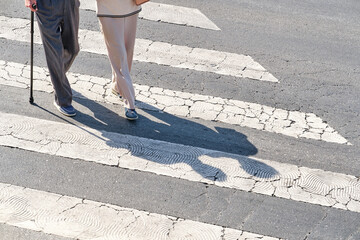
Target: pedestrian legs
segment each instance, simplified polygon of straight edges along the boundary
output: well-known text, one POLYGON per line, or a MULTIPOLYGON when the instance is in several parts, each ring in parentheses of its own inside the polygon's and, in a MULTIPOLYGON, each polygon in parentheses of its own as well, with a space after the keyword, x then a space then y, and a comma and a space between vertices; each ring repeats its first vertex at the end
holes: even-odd
POLYGON ((50 1, 46 0, 38 0, 37 3, 38 7, 37 18, 43 42, 48 67, 55 94, 55 101, 60 106, 70 106, 72 101, 72 91, 68 80, 66 74, 79 51, 78 38, 79 14, 79 0, 54 0, 50 1))
POLYGON ((125 107, 131 109, 135 109, 135 93, 132 81, 130 76, 130 72, 132 64, 136 33, 136 29, 138 14, 127 17, 121 18, 99 17, 100 22, 108 52, 109 59, 112 67, 114 87, 124 98, 125 107))

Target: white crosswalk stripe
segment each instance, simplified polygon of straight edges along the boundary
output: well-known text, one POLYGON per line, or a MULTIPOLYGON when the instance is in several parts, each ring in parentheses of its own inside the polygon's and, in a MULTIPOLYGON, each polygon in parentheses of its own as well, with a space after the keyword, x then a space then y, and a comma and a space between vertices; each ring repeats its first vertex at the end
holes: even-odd
MULTIPOLYGON (((184 69, 189 69, 202 72, 209 72, 224 75, 233 76, 241 78, 246 78, 268 82, 279 82, 276 78, 263 67, 249 56, 232 53, 175 45, 169 43, 159 42, 143 39, 137 39, 135 48, 134 59, 136 61, 152 63, 184 69)), ((29 42, 30 37, 29 24, 29 20, 0 16, 0 38, 4 38, 10 40, 25 42, 29 42)), ((107 52, 101 32, 80 29, 79 34, 79 40, 82 51, 105 55, 107 52)), ((36 28, 34 39, 35 43, 41 43, 39 32, 36 28)))
MULTIPOLYGON (((142 6, 142 10, 139 15, 139 17, 148 20, 159 22, 178 24, 181 25, 219 31, 221 29, 217 26, 200 11, 197 9, 178 6, 159 3, 152 2, 148 2, 142 6)), ((82 0, 81 3, 80 8, 85 10, 89 10, 96 11, 96 1, 92 0, 82 0)))
MULTIPOLYGON (((351 144, 319 117, 311 113, 305 113, 297 111, 289 111, 275 108, 263 105, 234 100, 170 90, 142 85, 135 84, 137 102, 137 106, 141 108, 150 110, 161 111, 180 116, 221 122, 281 134, 292 137, 312 139, 341 144, 351 144)), ((73 89, 77 92, 73 96, 84 97, 101 102, 120 103, 119 99, 111 96, 111 80, 87 75, 72 73, 68 74, 73 89)), ((29 66, 17 63, 0 61, 0 84, 18 87, 28 88, 29 66)), ((49 92, 53 91, 50 81, 46 76, 50 76, 45 68, 35 67, 35 75, 34 88, 38 90, 49 92)))
POLYGON ((64 157, 100 163, 106 165, 135 170, 144 171, 186 180, 213 184, 217 186, 235 189, 325 206, 360 212, 360 186, 359 177, 330 172, 271 161, 237 155, 148 139, 108 132, 94 129, 10 114, 0 113, 0 145, 12 147, 64 157), (87 149, 92 149, 91 153, 87 149))
POLYGON ((254 239, 265 240, 273 240, 278 239, 270 237, 237 230, 174 217, 141 211, 93 201, 66 196, 0 183, 0 222, 19 227, 65 237, 80 239, 111 239, 116 240, 123 239, 132 240, 147 239, 166 240, 177 239, 236 240, 254 239))

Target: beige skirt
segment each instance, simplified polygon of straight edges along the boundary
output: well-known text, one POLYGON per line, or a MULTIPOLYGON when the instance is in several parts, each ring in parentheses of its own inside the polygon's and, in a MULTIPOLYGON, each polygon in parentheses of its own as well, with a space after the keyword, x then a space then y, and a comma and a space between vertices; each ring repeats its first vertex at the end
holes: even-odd
POLYGON ((137 6, 134 2, 134 0, 97 0, 97 16, 100 17, 111 17, 118 18, 130 16, 139 13, 141 10, 141 6, 137 6))

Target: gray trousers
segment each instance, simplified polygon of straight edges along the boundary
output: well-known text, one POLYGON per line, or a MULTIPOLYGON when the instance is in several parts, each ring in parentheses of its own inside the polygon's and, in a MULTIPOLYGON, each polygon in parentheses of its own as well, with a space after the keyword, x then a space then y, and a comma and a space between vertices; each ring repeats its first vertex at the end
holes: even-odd
POLYGON ((74 60, 79 51, 78 37, 79 19, 79 8, 80 4, 79 0, 37 0, 38 9, 37 14, 37 18, 45 51, 46 59, 55 94, 55 101, 61 106, 69 106, 72 102, 72 91, 66 75, 74 60))

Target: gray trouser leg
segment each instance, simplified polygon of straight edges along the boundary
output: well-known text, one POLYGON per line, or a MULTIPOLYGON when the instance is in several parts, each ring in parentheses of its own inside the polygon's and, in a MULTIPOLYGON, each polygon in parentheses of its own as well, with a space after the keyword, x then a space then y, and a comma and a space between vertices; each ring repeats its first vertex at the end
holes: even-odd
POLYGON ((71 105, 72 99, 72 92, 66 73, 69 69, 79 51, 78 37, 79 17, 79 0, 37 0, 38 7, 37 18, 41 34, 50 75, 55 93, 55 101, 61 106, 67 106, 71 105))

